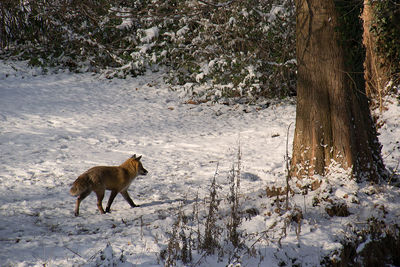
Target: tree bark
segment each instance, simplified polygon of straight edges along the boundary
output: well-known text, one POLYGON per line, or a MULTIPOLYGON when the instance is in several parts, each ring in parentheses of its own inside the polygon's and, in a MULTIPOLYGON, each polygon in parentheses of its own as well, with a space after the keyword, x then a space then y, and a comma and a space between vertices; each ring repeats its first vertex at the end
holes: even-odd
POLYGON ((382 98, 386 93, 385 88, 390 79, 390 71, 387 64, 377 53, 377 47, 376 38, 371 31, 371 27, 374 26, 373 21, 374 14, 373 11, 373 4, 371 0, 364 0, 364 7, 362 16, 363 22, 363 43, 365 47, 366 51, 366 57, 364 62, 366 94, 370 99, 374 100, 373 103, 379 106, 382 112, 382 98))
MULTIPOLYGON (((350 53, 357 42, 361 43, 361 23, 360 27, 360 40, 348 41, 342 29, 346 29, 340 20, 343 15, 338 13, 340 8, 335 0, 296 0, 296 47, 298 70, 296 124, 291 165, 291 176, 301 177, 326 174, 331 164, 335 161, 345 169, 350 168, 354 177, 377 182, 384 169, 383 163, 380 155, 380 147, 371 117, 365 92, 362 65, 357 65, 356 60, 351 61, 350 53)), ((349 25, 353 28, 358 25, 349 25)), ((350 8, 358 8, 354 6, 350 8)))

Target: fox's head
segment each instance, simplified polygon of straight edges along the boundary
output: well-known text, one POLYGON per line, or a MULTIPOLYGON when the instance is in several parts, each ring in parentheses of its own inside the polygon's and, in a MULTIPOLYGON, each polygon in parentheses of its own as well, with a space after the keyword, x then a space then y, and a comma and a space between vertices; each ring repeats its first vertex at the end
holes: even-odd
POLYGON ((136 157, 136 154, 134 154, 131 158, 135 161, 137 162, 137 167, 138 175, 146 175, 148 172, 143 166, 141 162, 140 161, 140 160, 142 156, 136 157))

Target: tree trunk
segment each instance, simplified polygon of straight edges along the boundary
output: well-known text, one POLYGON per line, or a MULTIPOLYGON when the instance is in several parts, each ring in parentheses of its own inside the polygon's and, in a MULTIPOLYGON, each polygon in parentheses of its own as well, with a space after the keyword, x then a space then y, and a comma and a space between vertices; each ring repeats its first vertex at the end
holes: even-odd
POLYGON ((363 50, 356 46, 361 43, 362 30, 356 2, 348 1, 339 6, 338 1, 330 0, 296 0, 296 46, 298 70, 296 124, 291 165, 291 175, 296 177, 311 176, 315 174, 325 175, 330 165, 334 162, 338 163, 345 169, 351 168, 352 175, 359 179, 366 179, 377 182, 384 168, 380 153, 380 147, 370 114, 367 100, 365 93, 362 66, 362 60, 353 54, 354 51, 362 54, 363 50), (359 37, 352 31, 359 26, 359 37))
POLYGON ((364 7, 362 16, 363 20, 363 43, 365 47, 366 51, 366 57, 364 63, 365 75, 365 79, 366 93, 369 98, 373 100, 373 104, 378 105, 382 112, 382 98, 386 93, 385 88, 390 79, 390 71, 387 65, 384 61, 377 53, 377 47, 376 38, 371 31, 371 27, 373 26, 373 19, 374 15, 373 10, 373 4, 371 0, 364 0, 364 7))

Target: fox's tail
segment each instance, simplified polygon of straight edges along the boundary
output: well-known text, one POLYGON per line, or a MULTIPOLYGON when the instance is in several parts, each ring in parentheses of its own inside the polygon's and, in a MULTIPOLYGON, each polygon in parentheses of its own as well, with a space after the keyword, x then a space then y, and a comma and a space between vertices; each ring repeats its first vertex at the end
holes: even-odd
POLYGON ((70 194, 73 196, 77 196, 88 190, 91 190, 91 182, 90 178, 88 174, 82 174, 75 180, 70 190, 70 194))

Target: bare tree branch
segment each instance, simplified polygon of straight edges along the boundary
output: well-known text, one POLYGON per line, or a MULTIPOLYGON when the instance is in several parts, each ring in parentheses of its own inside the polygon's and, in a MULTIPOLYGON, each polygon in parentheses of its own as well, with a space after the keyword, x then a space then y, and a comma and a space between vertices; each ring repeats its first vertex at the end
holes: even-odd
POLYGON ((211 3, 207 1, 202 0, 198 0, 198 2, 203 3, 203 4, 215 7, 224 7, 229 5, 235 1, 233 0, 231 0, 223 3, 219 3, 215 4, 216 3, 211 3))

